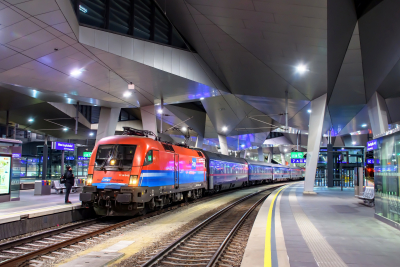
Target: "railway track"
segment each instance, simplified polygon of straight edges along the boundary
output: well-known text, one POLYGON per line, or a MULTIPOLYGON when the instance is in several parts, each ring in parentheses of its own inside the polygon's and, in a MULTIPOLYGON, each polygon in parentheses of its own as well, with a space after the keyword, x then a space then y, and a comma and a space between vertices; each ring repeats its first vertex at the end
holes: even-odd
MULTIPOLYGON (((202 198, 192 201, 172 206, 137 217, 119 222, 111 222, 105 218, 99 218, 56 229, 4 243, 0 244, 0 266, 23 266, 31 264, 36 264, 40 265, 43 261, 37 260, 38 256, 44 259, 53 259, 59 255, 64 254, 63 251, 73 251, 80 249, 80 245, 85 244, 89 244, 93 242, 99 242, 114 230, 120 229, 122 230, 129 225, 145 219, 150 218, 163 213, 195 202, 202 201, 212 198, 212 196, 202 198)), ((230 192, 225 192, 217 195, 221 196, 230 192)))
POLYGON ((252 225, 252 221, 246 221, 254 209, 267 198, 270 193, 280 186, 260 191, 242 198, 214 214, 192 229, 187 232, 171 244, 154 256, 148 256, 142 263, 141 267, 160 266, 205 266, 209 267, 214 266, 239 266, 237 254, 246 245, 248 236, 252 225))

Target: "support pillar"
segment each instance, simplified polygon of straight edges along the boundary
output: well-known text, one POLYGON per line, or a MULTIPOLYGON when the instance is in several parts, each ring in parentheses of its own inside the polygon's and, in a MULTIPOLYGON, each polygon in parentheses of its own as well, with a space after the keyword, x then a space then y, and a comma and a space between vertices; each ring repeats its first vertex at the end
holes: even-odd
POLYGON ((105 137, 111 136, 115 134, 115 132, 120 113, 121 108, 113 108, 101 107, 96 139, 96 142, 105 137))
POLYGON ((332 144, 328 144, 327 147, 327 183, 328 187, 333 187, 333 146, 332 144))
POLYGON ((268 155, 268 163, 272 163, 273 154, 271 151, 268 155))
POLYGON ((196 145, 195 144, 196 148, 200 148, 201 149, 203 145, 204 137, 199 135, 197 136, 196 145))
POLYGON ((309 128, 306 165, 306 170, 304 188, 304 194, 316 194, 313 190, 315 181, 316 171, 319 154, 323 123, 324 122, 326 102, 327 95, 325 94, 320 97, 311 101, 311 112, 309 122, 309 128))
POLYGON ((45 135, 45 138, 43 148, 43 153, 42 170, 42 180, 47 180, 47 171, 48 153, 48 143, 47 145, 48 139, 48 135, 45 135))
POLYGON ((375 92, 372 97, 369 101, 367 105, 368 107, 368 111, 369 119, 371 124, 372 132, 374 136, 387 131, 388 129, 388 113, 385 101, 381 95, 379 93, 375 92))
POLYGON ((226 155, 228 155, 228 148, 226 136, 218 134, 218 137, 221 150, 221 154, 226 155))
POLYGON ((285 154, 283 153, 281 153, 281 157, 282 165, 286 165, 285 154))
POLYGON ((246 150, 241 150, 240 153, 240 158, 245 158, 246 156, 246 150))
POLYGON ((264 162, 264 156, 263 149, 264 148, 260 147, 258 149, 258 161, 264 162))
POLYGON ((9 110, 7 110, 6 113, 6 138, 10 137, 9 136, 9 123, 10 125, 9 120, 9 110))
MULTIPOLYGON (((141 112, 142 121, 143 129, 144 130, 152 131, 157 137, 158 135, 157 129, 156 112, 156 107, 153 105, 149 106, 142 107, 140 108, 141 112)), ((161 115, 162 116, 163 116, 162 112, 161 115)), ((162 119, 161 122, 162 124, 162 119)))

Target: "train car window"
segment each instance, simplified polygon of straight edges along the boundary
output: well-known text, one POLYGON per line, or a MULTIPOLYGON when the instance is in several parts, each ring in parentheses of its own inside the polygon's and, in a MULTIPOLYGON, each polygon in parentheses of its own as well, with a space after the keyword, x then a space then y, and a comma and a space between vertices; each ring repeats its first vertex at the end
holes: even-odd
POLYGON ((143 166, 146 166, 151 164, 152 162, 153 164, 153 150, 149 150, 151 151, 148 151, 145 157, 143 166))
POLYGON ((197 151, 198 155, 201 157, 203 157, 203 154, 201 152, 197 151))

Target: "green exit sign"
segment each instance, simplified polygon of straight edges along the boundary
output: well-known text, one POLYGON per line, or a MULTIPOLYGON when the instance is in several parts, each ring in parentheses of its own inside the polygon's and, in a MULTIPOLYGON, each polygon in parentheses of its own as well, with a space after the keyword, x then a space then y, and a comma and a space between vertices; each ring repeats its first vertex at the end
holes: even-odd
POLYGON ((291 152, 291 158, 294 159, 303 159, 304 155, 304 152, 291 152))
POLYGON ((90 158, 92 154, 92 152, 83 152, 83 157, 90 158))

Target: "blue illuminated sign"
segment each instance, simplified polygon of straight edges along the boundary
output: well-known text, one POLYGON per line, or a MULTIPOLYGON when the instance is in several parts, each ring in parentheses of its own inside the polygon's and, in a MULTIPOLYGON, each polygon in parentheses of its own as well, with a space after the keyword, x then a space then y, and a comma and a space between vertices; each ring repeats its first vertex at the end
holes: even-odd
POLYGON ((73 151, 74 151, 75 145, 72 143, 55 142, 52 142, 52 149, 60 150, 73 151))
POLYGON ((87 13, 89 11, 87 9, 80 5, 79 6, 79 10, 84 13, 87 13))
POLYGON ((76 159, 72 156, 68 156, 67 155, 66 160, 73 160, 76 159))
POLYGON ((378 147, 377 140, 370 140, 372 141, 368 141, 367 144, 367 151, 371 151, 377 149, 378 149, 378 147))
POLYGON ((367 159, 367 164, 374 164, 374 159, 367 159))
POLYGON ((12 153, 12 158, 21 158, 21 154, 19 153, 12 153))
POLYGON ((300 159, 292 158, 291 161, 291 163, 306 163, 306 159, 300 159))

